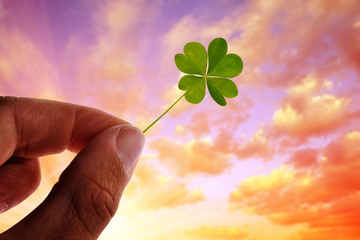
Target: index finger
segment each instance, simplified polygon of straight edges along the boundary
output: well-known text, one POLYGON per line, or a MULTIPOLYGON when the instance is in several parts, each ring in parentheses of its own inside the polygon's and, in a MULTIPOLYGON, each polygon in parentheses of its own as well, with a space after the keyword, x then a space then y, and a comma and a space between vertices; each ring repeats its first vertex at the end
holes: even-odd
POLYGON ((91 138, 95 136, 104 130, 113 126, 129 123, 104 112, 93 108, 67 103, 55 101, 38 99, 26 98, 6 97, 0 96, 0 166, 12 156, 27 158, 34 158, 49 154, 59 153, 67 149, 74 152, 79 152, 91 138))

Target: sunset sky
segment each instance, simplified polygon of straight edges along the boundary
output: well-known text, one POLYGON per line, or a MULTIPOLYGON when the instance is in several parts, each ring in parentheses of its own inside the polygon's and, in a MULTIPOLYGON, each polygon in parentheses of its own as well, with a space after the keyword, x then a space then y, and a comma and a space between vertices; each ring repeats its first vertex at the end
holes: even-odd
MULTIPOLYGON (((222 37, 227 40, 230 52, 238 54, 244 61, 243 73, 233 79, 239 90, 239 96, 227 100, 228 106, 218 106, 207 92, 203 102, 195 105, 182 100, 171 111, 146 133, 146 145, 133 177, 121 200, 118 211, 99 239, 160 240, 359 240, 360 233, 360 0, 316 0, 312 1, 278 0, 65 0, 58 1, 34 0, 0 0, 0 95, 8 95, 50 99, 95 107, 128 121, 141 129, 145 128, 184 93, 176 87, 181 75, 174 62, 174 55, 183 52, 183 46, 190 41, 200 42, 206 47, 213 38, 222 37)), ((16 207, 0 215, 0 232, 5 231, 25 216, 44 200, 61 173, 73 158, 72 152, 42 157, 42 183, 32 196, 16 207)))

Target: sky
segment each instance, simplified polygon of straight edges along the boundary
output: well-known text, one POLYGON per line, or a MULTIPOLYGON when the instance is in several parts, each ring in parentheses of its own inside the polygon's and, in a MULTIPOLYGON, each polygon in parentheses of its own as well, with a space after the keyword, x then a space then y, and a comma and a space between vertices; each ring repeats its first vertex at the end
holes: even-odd
MULTIPOLYGON (((360 17, 358 0, 298 0, 166 0, 67 0, 57 1, 35 0, 0 0, 0 95, 7 95, 50 99, 95 107, 128 121, 141 129, 145 128, 184 93, 176 87, 181 75, 174 62, 175 54, 183 52, 183 46, 188 42, 200 42, 206 47, 213 38, 221 37, 227 40, 230 53, 237 53, 244 61, 243 73, 233 79, 239 90, 238 96, 227 100, 227 106, 222 107, 216 104, 208 93, 201 104, 190 104, 183 99, 163 118, 146 133, 146 145, 133 177, 122 197, 118 211, 99 239, 118 239, 147 240, 163 239, 184 240, 356 240, 360 234, 360 177, 360 17)), ((25 216, 44 200, 53 185, 74 156, 70 151, 41 158, 42 183, 34 194, 18 206, 0 215, 0 232, 5 231, 25 216)))

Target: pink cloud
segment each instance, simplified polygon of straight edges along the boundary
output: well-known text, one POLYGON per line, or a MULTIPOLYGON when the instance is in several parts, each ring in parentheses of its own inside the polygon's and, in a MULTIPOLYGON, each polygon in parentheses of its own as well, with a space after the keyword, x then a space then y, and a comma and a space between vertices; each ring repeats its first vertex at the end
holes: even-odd
POLYGON ((213 175, 221 174, 224 170, 230 167, 230 156, 227 154, 223 154, 221 150, 205 139, 206 140, 196 140, 185 143, 178 142, 168 137, 163 137, 161 138, 149 143, 149 146, 157 151, 159 159, 166 165, 177 172, 179 176, 183 176, 197 173, 203 173, 213 175))
POLYGON ((295 168, 300 169, 304 168, 305 169, 313 167, 316 163, 317 164, 319 156, 319 151, 316 149, 307 148, 307 149, 298 150, 291 155, 290 158, 290 159, 285 163, 292 164, 295 168))
POLYGON ((8 94, 25 96, 42 97, 50 93, 56 94, 57 92, 54 86, 54 80, 57 79, 57 73, 51 64, 50 64, 37 44, 32 41, 29 37, 17 30, 6 28, 0 23, 0 35, 5 37, 0 38, 0 91, 8 94))

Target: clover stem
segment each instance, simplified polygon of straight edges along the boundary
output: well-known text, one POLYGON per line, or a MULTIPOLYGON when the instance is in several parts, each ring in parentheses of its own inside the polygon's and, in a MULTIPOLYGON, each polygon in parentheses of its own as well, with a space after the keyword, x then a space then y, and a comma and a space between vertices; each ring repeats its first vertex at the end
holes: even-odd
POLYGON ((185 95, 185 92, 181 97, 174 102, 165 112, 154 121, 142 132, 144 133, 150 128, 159 120, 171 109, 172 109, 174 105, 182 99, 185 95))

